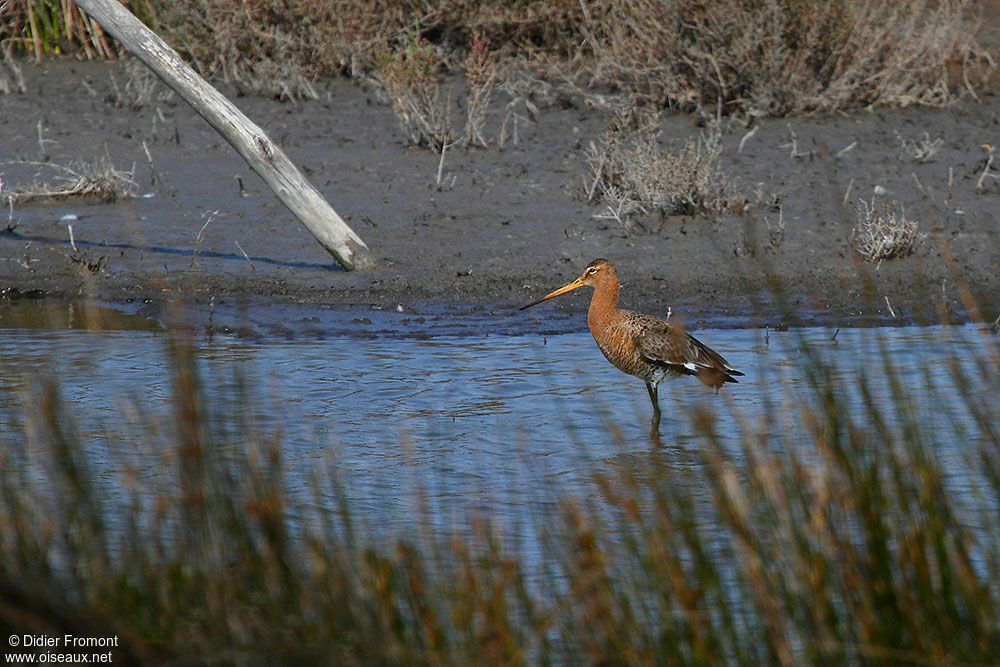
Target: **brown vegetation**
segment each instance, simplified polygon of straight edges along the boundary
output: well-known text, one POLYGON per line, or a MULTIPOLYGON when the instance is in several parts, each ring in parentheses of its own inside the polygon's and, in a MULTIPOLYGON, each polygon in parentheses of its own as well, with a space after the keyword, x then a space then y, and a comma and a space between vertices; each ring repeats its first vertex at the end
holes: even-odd
MULTIPOLYGON (((751 111, 777 115, 878 106, 942 105, 979 86, 996 62, 976 43, 978 4, 972 0, 879 0, 802 2, 741 0, 660 3, 649 0, 610 0, 590 3, 521 1, 508 4, 414 0, 389 4, 365 0, 341 4, 319 0, 245 3, 237 0, 181 0, 175 3, 135 0, 129 6, 143 19, 155 25, 203 74, 221 77, 245 90, 290 99, 315 96, 310 84, 318 77, 344 74, 365 78, 375 69, 378 52, 403 47, 417 37, 434 49, 438 61, 448 70, 460 71, 477 36, 488 35, 488 49, 558 81, 588 90, 599 84, 623 90, 642 100, 690 110, 707 103, 727 113, 751 111)), ((38 0, 9 7, 0 23, 0 40, 36 55, 76 51, 88 57, 113 57, 115 49, 102 31, 65 0, 38 0)))
POLYGON ((80 418, 53 378, 39 377, 11 411, 12 426, 0 450, 0 635, 39 634, 120 637, 113 658, 132 663, 472 664, 658 664, 668 658, 678 664, 993 664, 1000 653, 1000 537, 994 527, 1000 489, 998 361, 993 346, 960 343, 944 362, 949 383, 928 366, 904 380, 888 350, 861 361, 800 344, 793 364, 796 402, 786 403, 775 375, 760 420, 743 419, 736 434, 720 426, 717 415, 703 406, 689 414, 690 441, 645 453, 608 426, 623 455, 593 462, 594 493, 583 495, 557 490, 516 519, 540 537, 538 553, 528 549, 491 512, 470 507, 468 520, 438 529, 419 488, 398 487, 415 498, 410 535, 385 535, 365 517, 380 510, 358 505, 334 458, 316 464, 305 491, 290 492, 283 426, 258 418, 259 398, 242 382, 227 388, 202 385, 192 344, 176 331, 167 331, 169 428, 151 419, 136 405, 122 415, 124 440, 105 454, 110 463, 96 466, 81 436, 80 418), (958 441, 969 451, 961 479, 941 449, 958 441), (940 415, 928 416, 913 400, 922 391, 942 397, 940 415), (839 371, 844 362, 865 364, 856 386, 839 371))

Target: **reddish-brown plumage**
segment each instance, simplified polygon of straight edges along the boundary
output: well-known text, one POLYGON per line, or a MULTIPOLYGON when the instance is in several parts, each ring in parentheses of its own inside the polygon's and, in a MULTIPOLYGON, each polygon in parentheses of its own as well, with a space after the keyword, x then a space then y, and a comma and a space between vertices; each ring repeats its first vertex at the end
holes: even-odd
POLYGON ((735 369, 719 354, 706 346, 678 326, 653 316, 618 308, 619 282, 615 266, 605 259, 597 259, 590 263, 576 280, 550 293, 522 309, 584 286, 594 287, 594 291, 588 311, 588 326, 602 353, 613 365, 624 372, 645 380, 654 410, 653 423, 654 430, 658 427, 660 414, 657 389, 659 383, 669 378, 684 375, 693 375, 705 384, 718 390, 725 382, 738 382, 734 377, 744 375, 735 369))

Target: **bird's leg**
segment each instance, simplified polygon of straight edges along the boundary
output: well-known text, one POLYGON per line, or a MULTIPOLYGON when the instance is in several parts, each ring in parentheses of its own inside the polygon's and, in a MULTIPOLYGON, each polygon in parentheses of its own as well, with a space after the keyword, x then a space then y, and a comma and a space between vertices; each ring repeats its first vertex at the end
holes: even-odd
POLYGON ((658 387, 647 381, 646 386, 653 408, 653 414, 651 424, 651 431, 658 432, 661 414, 658 402, 658 387))

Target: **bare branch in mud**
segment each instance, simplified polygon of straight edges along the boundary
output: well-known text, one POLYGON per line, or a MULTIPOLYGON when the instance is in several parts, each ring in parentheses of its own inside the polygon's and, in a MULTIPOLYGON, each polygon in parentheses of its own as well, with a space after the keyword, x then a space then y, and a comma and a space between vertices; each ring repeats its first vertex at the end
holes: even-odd
POLYGON ((897 316, 891 305, 891 304, 887 295, 885 295, 884 298, 888 309, 891 316, 895 319, 897 316))

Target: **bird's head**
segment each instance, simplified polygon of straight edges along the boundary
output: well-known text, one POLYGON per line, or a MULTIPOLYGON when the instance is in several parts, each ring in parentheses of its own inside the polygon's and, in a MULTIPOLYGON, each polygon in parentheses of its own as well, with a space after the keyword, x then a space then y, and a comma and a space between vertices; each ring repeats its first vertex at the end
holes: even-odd
POLYGON ((538 300, 520 308, 523 310, 555 297, 585 286, 597 288, 602 284, 609 281, 617 282, 616 270, 613 264, 605 259, 596 259, 588 264, 579 277, 564 286, 553 291, 538 300))

